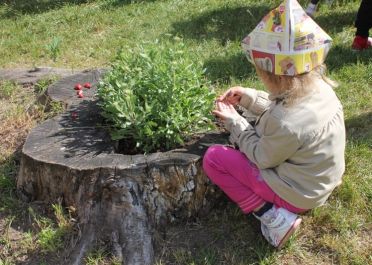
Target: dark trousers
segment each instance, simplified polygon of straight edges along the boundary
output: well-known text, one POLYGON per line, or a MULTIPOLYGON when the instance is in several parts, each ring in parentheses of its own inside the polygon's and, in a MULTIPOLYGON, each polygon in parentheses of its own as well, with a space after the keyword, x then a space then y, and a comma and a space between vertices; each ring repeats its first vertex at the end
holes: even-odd
POLYGON ((372 0, 362 0, 362 1, 359 8, 355 22, 355 27, 357 28, 356 35, 358 35, 362 37, 368 37, 369 35, 369 29, 372 28, 372 0))
POLYGON ((310 2, 315 5, 317 5, 320 0, 311 0, 310 2))

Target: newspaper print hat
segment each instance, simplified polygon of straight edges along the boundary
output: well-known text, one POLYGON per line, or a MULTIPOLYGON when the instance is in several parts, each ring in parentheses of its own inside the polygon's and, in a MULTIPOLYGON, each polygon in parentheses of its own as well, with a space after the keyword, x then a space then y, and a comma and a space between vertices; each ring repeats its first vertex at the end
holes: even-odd
POLYGON ((286 0, 265 16, 251 33, 243 39, 241 45, 249 61, 264 70, 277 75, 287 75, 292 76, 304 73, 309 72, 317 66, 323 63, 330 48, 332 40, 329 35, 318 26, 305 12, 296 0, 286 0))

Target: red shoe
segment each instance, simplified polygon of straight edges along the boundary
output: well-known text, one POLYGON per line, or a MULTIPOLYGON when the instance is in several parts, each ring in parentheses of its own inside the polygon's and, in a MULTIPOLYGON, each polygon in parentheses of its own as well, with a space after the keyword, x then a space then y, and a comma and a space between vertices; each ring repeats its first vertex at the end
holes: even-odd
POLYGON ((356 36, 352 44, 352 50, 356 51, 360 51, 368 48, 372 46, 372 38, 357 36, 356 36))

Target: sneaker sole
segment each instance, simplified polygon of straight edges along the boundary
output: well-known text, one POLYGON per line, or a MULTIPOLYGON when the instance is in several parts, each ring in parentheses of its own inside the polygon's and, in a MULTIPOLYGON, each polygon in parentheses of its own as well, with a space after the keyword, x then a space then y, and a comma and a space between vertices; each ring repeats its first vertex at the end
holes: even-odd
POLYGON ((300 224, 303 221, 301 220, 303 219, 300 218, 296 219, 292 226, 288 231, 277 247, 279 249, 281 249, 289 239, 297 230, 298 229, 300 224))

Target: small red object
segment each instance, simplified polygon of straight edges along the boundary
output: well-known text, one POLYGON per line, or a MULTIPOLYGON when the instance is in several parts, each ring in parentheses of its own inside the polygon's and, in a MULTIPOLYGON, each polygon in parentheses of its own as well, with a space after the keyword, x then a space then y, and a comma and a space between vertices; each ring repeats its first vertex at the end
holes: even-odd
POLYGON ((88 82, 87 81, 84 85, 85 88, 90 89, 91 87, 91 83, 88 82))
POLYGON ((75 85, 74 89, 77 90, 81 90, 83 88, 81 84, 80 85, 79 83, 75 85))
POLYGON ((82 89, 81 91, 80 89, 77 93, 77 94, 79 98, 83 98, 84 97, 82 89))
POLYGON ((78 116, 77 112, 72 112, 71 115, 72 119, 77 119, 78 117, 78 116))

